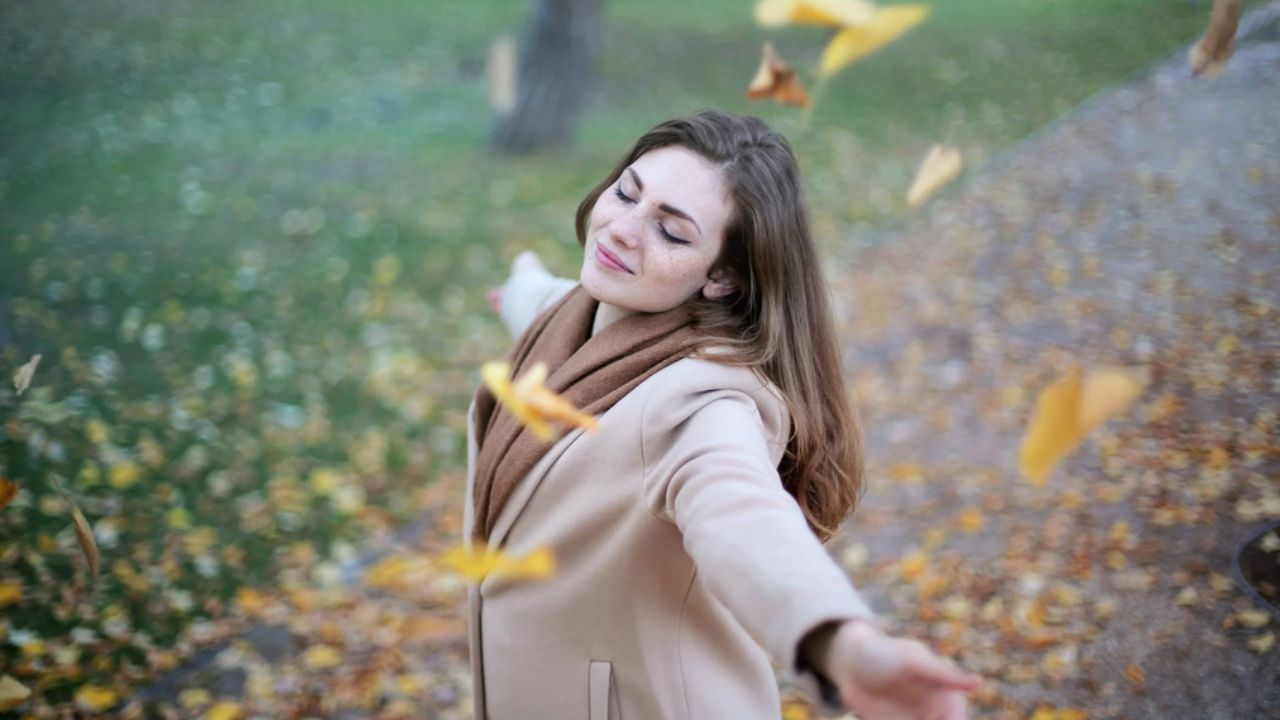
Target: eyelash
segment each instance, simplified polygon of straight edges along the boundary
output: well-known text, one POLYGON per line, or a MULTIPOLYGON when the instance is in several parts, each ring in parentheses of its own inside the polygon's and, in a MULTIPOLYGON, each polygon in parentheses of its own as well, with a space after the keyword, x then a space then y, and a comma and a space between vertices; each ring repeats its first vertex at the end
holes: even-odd
MULTIPOLYGON (((659 223, 658 227, 662 235, 670 242, 681 245, 689 245, 690 241, 677 237, 671 234, 659 223)), ((613 194, 619 199, 625 202, 635 202, 623 193, 620 186, 614 189, 613 194)))

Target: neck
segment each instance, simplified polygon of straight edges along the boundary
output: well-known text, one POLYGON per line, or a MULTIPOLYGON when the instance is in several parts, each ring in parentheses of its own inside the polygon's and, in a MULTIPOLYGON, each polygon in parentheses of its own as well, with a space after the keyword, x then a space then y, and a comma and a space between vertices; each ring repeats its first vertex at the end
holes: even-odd
POLYGON ((617 307, 604 302, 599 302, 595 315, 591 334, 594 336, 613 323, 629 315, 633 314, 633 311, 628 310, 617 307))

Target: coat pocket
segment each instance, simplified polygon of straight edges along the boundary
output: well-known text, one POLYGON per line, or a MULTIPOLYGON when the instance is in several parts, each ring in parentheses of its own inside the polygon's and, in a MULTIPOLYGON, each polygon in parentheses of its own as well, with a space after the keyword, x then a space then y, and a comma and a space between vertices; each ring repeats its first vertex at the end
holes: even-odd
POLYGON ((589 720, 621 720, 621 716, 611 663, 606 661, 593 661, 589 664, 589 720))

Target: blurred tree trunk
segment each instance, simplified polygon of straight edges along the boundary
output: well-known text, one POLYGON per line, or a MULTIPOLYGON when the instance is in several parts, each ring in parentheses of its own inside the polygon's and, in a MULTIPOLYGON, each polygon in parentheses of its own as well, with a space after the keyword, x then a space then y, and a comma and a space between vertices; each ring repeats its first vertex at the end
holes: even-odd
POLYGON ((521 42, 517 74, 516 104, 511 112, 499 118, 492 135, 494 148, 506 154, 523 154, 566 143, 594 84, 600 29, 601 0, 535 0, 534 14, 521 42))

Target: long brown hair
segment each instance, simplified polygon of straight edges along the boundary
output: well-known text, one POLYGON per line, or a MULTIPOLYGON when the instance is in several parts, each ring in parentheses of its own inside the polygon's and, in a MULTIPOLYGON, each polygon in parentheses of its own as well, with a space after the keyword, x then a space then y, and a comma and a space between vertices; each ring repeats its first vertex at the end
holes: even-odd
POLYGON ((723 247, 710 272, 730 272, 737 289, 726 298, 712 300, 701 296, 689 301, 702 336, 697 349, 728 348, 729 354, 717 354, 714 360, 754 368, 782 391, 791 417, 792 434, 779 469, 785 488, 796 500, 814 532, 825 542, 857 505, 864 482, 860 425, 844 384, 829 297, 812 234, 798 166, 788 141, 758 118, 709 110, 661 123, 640 137, 607 177, 581 200, 576 216, 576 235, 584 248, 591 212, 598 198, 637 159, 651 150, 677 144, 700 155, 720 171, 733 201, 734 213, 726 228, 723 247))

